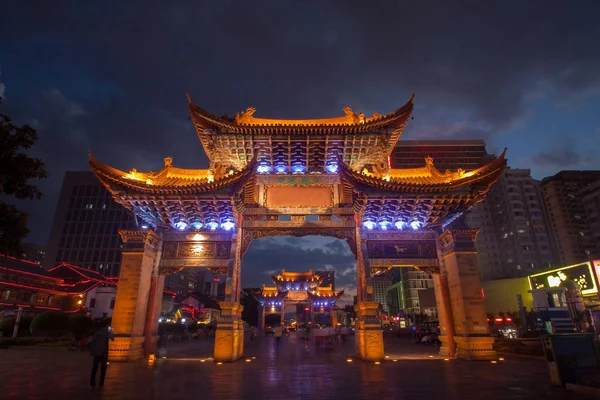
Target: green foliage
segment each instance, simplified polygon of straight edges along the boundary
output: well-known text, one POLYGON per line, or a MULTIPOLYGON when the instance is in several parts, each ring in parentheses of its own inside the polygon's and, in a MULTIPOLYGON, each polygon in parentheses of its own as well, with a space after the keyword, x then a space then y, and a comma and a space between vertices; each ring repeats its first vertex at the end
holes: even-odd
POLYGON ((253 295, 242 290, 242 295, 240 303, 244 307, 241 316, 243 321, 245 321, 248 325, 253 326, 258 326, 258 311, 259 303, 253 295))
MULTIPOLYGON (((16 317, 7 317, 0 320, 0 331, 4 338, 10 338, 12 335, 14 329, 14 325, 16 321, 16 317)), ((29 316, 22 316, 19 324, 18 337, 28 336, 30 333, 29 329, 33 318, 29 316)))
POLYGON ((47 311, 36 316, 31 323, 30 329, 33 336, 55 338, 67 335, 70 333, 70 322, 67 314, 61 311, 47 311))
POLYGON ((70 314, 69 317, 69 328, 71 333, 76 340, 79 340, 83 337, 91 332, 94 326, 94 321, 89 317, 85 315, 81 314, 70 314))
MULTIPOLYGON (((0 197, 13 196, 18 199, 25 199, 38 200, 42 198, 42 193, 39 188, 28 182, 33 179, 42 179, 48 176, 44 163, 38 158, 30 157, 24 152, 33 146, 38 139, 37 131, 29 125, 16 126, 7 115, 0 114, 0 197)), ((29 232, 27 225, 27 215, 3 200, 0 200, 0 253, 15 255, 20 255, 20 242, 29 232)))

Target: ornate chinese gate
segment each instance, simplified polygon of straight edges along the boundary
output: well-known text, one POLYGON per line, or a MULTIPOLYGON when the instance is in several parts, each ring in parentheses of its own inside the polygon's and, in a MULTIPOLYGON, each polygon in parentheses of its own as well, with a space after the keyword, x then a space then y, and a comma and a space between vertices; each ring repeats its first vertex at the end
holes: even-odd
POLYGON ((123 241, 123 259, 112 325, 118 338, 110 350, 111 359, 127 360, 140 358, 153 352, 156 341, 157 323, 165 275, 185 267, 203 267, 228 276, 226 288, 227 301, 221 303, 222 315, 216 334, 214 356, 216 361, 233 361, 242 356, 244 339, 239 300, 241 289, 241 261, 252 240, 268 236, 288 235, 293 236, 319 235, 335 237, 346 241, 357 259, 357 315, 356 348, 361 359, 378 361, 384 358, 382 331, 375 315, 379 304, 373 301, 369 277, 393 267, 415 267, 433 272, 441 328, 442 354, 467 359, 495 358, 484 309, 474 243, 477 232, 451 225, 462 213, 483 199, 490 186, 499 178, 505 165, 504 154, 494 161, 474 171, 439 172, 429 157, 422 168, 406 170, 389 168, 387 160, 412 110, 412 99, 405 106, 385 116, 375 114, 370 118, 346 108, 344 117, 321 120, 278 120, 253 118, 254 109, 248 109, 231 120, 215 117, 190 102, 190 111, 200 139, 211 162, 208 170, 190 170, 172 167, 172 158, 166 158, 164 168, 157 172, 121 171, 103 164, 90 155, 92 169, 118 202, 131 210, 140 222, 140 231, 120 231, 123 241))

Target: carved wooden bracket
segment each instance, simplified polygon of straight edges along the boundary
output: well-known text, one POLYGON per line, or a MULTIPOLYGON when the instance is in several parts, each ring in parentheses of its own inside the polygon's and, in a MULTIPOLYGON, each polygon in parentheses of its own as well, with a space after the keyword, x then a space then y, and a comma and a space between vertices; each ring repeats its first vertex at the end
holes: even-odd
POLYGON ((142 243, 147 244, 156 249, 161 239, 156 233, 151 230, 119 230, 118 232, 122 239, 123 243, 142 243))
POLYGON ((243 256, 248 249, 252 240, 256 240, 267 237, 282 236, 292 236, 296 237, 309 236, 325 236, 338 238, 346 241, 354 255, 357 256, 356 245, 356 234, 355 229, 347 228, 334 229, 318 228, 292 228, 290 229, 278 229, 262 230, 245 229, 242 231, 241 248, 241 255, 243 256))

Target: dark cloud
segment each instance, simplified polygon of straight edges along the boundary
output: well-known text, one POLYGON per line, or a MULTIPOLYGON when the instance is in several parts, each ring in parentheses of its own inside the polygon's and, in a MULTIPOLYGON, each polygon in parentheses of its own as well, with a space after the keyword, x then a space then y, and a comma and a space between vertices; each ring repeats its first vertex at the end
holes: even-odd
POLYGON ((403 104, 413 92, 417 94, 415 116, 406 129, 407 138, 460 138, 497 140, 497 134, 513 127, 528 114, 528 99, 533 97, 563 102, 600 91, 600 52, 596 51, 600 36, 600 2, 580 1, 576 7, 561 1, 448 2, 443 0, 423 2, 305 1, 300 2, 260 1, 249 6, 230 1, 166 2, 147 0, 123 2, 40 1, 8 2, 0 16, 0 64, 0 89, 6 100, 1 110, 38 127, 41 138, 35 152, 44 157, 53 176, 43 184, 47 199, 42 206, 25 204, 38 228, 33 239, 44 243, 63 173, 68 169, 85 169, 88 147, 100 159, 123 169, 159 169, 165 156, 173 156, 176 166, 203 168, 208 163, 187 115, 185 93, 190 93, 196 102, 215 114, 232 114, 250 105, 257 107, 257 116, 322 117, 341 114, 340 107, 347 104, 368 114, 375 111, 385 113, 403 104))
POLYGON ((535 154, 532 159, 533 163, 538 164, 542 167, 551 167, 555 169, 580 168, 587 162, 592 162, 588 159, 593 157, 593 156, 578 152, 571 148, 567 147, 552 147, 547 151, 545 151, 535 154))

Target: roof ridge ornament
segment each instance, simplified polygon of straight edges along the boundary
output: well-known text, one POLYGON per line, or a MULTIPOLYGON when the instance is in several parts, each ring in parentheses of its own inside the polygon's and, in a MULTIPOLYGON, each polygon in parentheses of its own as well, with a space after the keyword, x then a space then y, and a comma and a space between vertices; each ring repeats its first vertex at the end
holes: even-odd
POLYGON ((253 118, 253 114, 257 111, 254 107, 247 107, 245 111, 243 111, 240 113, 236 113, 234 117, 236 123, 241 124, 245 124, 250 123, 253 118))
POLYGON ((426 166, 434 166, 434 162, 433 157, 432 158, 429 154, 425 159, 426 166))
POLYGON ((171 156, 167 156, 169 157, 164 158, 164 166, 166 167, 170 167, 172 166, 173 158, 171 156))

